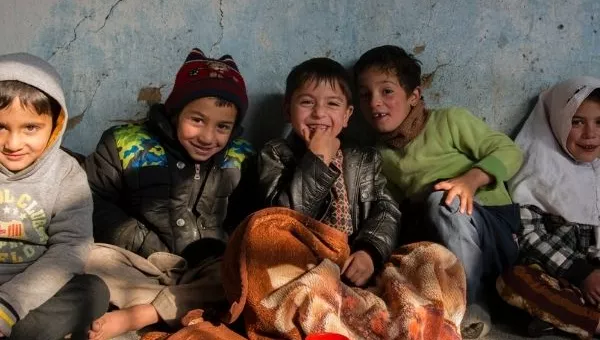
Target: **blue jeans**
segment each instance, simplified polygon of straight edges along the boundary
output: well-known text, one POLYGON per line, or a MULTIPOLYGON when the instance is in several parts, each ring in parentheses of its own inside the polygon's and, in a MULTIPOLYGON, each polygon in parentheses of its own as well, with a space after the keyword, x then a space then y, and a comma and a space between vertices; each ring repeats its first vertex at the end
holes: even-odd
POLYGON ((463 214, 459 212, 460 203, 458 198, 455 198, 449 207, 444 203, 446 191, 435 191, 428 196, 426 204, 427 210, 426 218, 427 232, 433 240, 443 245, 453 252, 462 263, 465 271, 467 283, 467 303, 471 304, 483 298, 484 290, 484 283, 488 281, 495 282, 495 280, 504 269, 513 265, 518 255, 518 248, 512 235, 518 231, 520 220, 518 205, 514 204, 502 206, 481 206, 475 202, 472 215, 463 214))

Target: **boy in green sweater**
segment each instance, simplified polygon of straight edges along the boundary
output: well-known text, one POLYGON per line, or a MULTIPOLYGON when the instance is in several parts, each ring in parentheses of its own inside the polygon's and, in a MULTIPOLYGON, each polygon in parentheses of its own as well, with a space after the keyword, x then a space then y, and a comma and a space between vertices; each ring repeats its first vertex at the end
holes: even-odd
POLYGON ((462 325, 463 338, 477 338, 489 332, 489 315, 484 299, 488 286, 487 282, 493 282, 501 271, 516 260, 518 249, 512 234, 519 229, 519 208, 512 203, 504 184, 521 167, 522 153, 507 135, 492 130, 482 121, 464 109, 456 108, 428 110, 421 96, 421 69, 419 61, 399 47, 387 45, 374 48, 363 54, 354 67, 356 81, 359 88, 361 111, 379 135, 379 148, 383 161, 383 170, 395 199, 412 214, 407 229, 412 229, 412 238, 431 238, 447 247, 462 261, 467 277, 467 314, 462 325), (415 236, 416 230, 424 230, 426 234, 415 236), (409 227, 418 224, 424 228, 409 227))

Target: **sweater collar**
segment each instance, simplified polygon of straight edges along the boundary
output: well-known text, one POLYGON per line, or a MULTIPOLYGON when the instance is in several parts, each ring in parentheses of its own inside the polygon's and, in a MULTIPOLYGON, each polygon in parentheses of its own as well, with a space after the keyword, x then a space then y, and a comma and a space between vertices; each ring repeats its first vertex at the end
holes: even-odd
POLYGON ((429 117, 429 111, 425 108, 425 104, 423 100, 421 100, 413 107, 412 107, 409 113, 402 123, 393 131, 381 135, 380 138, 382 142, 396 149, 402 149, 416 137, 422 131, 426 124, 429 117))

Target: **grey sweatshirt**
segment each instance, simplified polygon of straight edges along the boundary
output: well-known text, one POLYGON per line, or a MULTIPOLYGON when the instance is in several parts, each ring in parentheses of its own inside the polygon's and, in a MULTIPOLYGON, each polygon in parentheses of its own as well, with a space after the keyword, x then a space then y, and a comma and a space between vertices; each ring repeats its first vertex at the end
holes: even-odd
POLYGON ((14 174, 0 164, 0 331, 6 336, 10 335, 12 326, 30 312, 48 300, 76 274, 82 273, 92 242, 92 200, 85 173, 75 160, 59 148, 66 126, 68 116, 59 76, 52 66, 43 60, 31 55, 22 53, 0 56, 0 81, 17 80, 36 87, 55 99, 61 105, 62 110, 45 151, 34 163, 25 169, 14 174))

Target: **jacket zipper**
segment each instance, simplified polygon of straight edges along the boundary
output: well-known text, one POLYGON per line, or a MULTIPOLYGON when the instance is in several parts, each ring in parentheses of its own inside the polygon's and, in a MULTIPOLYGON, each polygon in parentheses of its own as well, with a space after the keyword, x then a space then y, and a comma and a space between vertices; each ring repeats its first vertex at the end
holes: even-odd
POLYGON ((201 169, 200 164, 195 164, 195 173, 193 178, 194 180, 192 186, 190 195, 188 203, 188 209, 193 212, 194 207, 197 202, 199 198, 200 197, 197 197, 199 193, 198 191, 200 183, 201 176, 200 173, 201 169))
POLYGON ((200 178, 200 164, 195 164, 195 171, 194 180, 199 180, 200 178))
POLYGON ((327 198, 329 201, 326 208, 324 212, 318 220, 322 222, 327 217, 330 210, 332 206, 334 198, 332 193, 330 189, 330 192, 328 198, 327 198), (329 198, 330 197, 332 198, 329 198))

